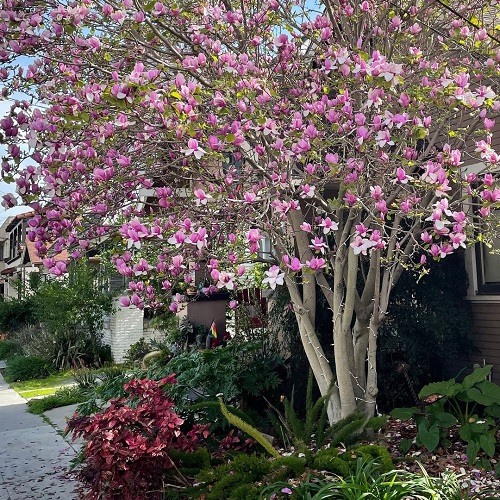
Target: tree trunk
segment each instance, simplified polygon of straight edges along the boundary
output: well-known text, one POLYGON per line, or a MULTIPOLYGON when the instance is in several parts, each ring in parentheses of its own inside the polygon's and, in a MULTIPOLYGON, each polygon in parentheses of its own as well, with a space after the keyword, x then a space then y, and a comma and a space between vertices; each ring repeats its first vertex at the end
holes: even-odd
POLYGON ((362 315, 358 313, 356 316, 356 320, 353 329, 354 366, 355 381, 356 379, 355 391, 356 397, 362 399, 366 388, 366 366, 367 352, 369 341, 369 332, 370 320, 369 316, 362 315))
POLYGON ((306 356, 320 391, 321 395, 325 395, 333 391, 327 410, 330 424, 331 424, 341 419, 341 407, 339 393, 334 384, 335 381, 334 374, 326 357, 307 310, 304 308, 304 304, 297 286, 290 278, 287 278, 286 283, 293 303, 301 340, 306 356))
MULTIPOLYGON (((346 304, 343 303, 345 296, 346 287, 344 285, 343 271, 344 267, 343 258, 345 255, 339 250, 335 259, 334 282, 333 334, 334 350, 335 368, 341 406, 341 416, 344 418, 353 413, 356 409, 356 403, 351 375, 349 353, 352 349, 352 343, 350 330, 344 327, 351 320, 344 316, 344 305, 347 305, 350 301, 346 299, 346 304)), ((350 311, 350 318, 352 318, 352 311, 350 311)))
POLYGON ((380 310, 381 302, 380 264, 380 251, 378 250, 372 253, 372 259, 375 259, 376 265, 376 273, 375 280, 373 310, 370 320, 368 344, 367 367, 367 371, 365 397, 365 413, 369 416, 374 416, 376 407, 376 398, 378 393, 377 372, 377 344, 378 330, 380 323, 380 319, 382 315, 380 310))

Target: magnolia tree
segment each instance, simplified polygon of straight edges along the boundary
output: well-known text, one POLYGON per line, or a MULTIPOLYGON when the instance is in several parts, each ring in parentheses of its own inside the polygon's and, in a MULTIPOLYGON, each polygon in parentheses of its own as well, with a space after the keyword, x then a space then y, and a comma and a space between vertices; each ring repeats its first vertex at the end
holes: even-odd
POLYGON ((442 259, 476 240, 491 238, 500 191, 496 186, 498 157, 492 146, 495 118, 500 113, 499 86, 500 51, 494 24, 498 2, 406 0, 325 0, 313 8, 309 2, 282 0, 143 1, 135 0, 4 0, 0 16, 0 53, 3 94, 13 104, 1 123, 6 151, 2 164, 3 179, 15 183, 17 195, 4 195, 4 206, 12 206, 18 198, 36 210, 27 233, 53 274, 65 273, 65 266, 50 256, 66 248, 74 259, 103 241, 113 248, 117 271, 130 278, 131 295, 123 304, 179 307, 182 297, 172 293, 176 281, 192 282, 188 263, 206 261, 212 282, 203 291, 235 290, 250 268, 247 264, 258 260, 268 265, 263 282, 271 288, 287 287, 304 349, 322 394, 333 391, 328 414, 332 422, 351 413, 360 404, 373 414, 377 392, 377 332, 387 310, 391 291, 404 269, 414 266, 424 272, 428 259, 442 259), (324 296, 331 310, 334 359, 327 359, 315 326, 318 293, 324 296), (263 238, 270 239, 270 253, 258 252, 263 238))

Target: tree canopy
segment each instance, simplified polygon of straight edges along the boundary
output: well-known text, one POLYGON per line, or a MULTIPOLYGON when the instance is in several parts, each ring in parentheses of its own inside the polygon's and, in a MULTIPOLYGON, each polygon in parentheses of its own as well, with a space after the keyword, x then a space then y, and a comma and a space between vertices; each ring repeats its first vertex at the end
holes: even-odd
MULTIPOLYGON (((183 297, 168 297, 176 280, 192 281, 188 263, 206 261, 212 281, 203 292, 237 288, 253 261, 268 263, 264 284, 288 287, 305 351, 323 395, 335 384, 329 415, 333 421, 352 412, 360 401, 372 413, 377 393, 376 359, 377 330, 386 313, 392 288, 405 268, 415 266, 425 273, 427 260, 444 258, 478 239, 489 242, 496 228, 494 209, 500 200, 494 133, 500 102, 498 98, 500 56, 496 25, 498 2, 398 0, 323 0, 312 8, 310 2, 281 0, 142 2, 135 0, 108 1, 6 0, 0 14, 0 54, 3 95, 14 100, 9 114, 0 122, 7 153, 2 162, 2 178, 15 183, 17 196, 36 210, 28 235, 53 272, 64 272, 49 255, 67 247, 74 259, 102 240, 113 245, 117 270, 132 279, 130 302, 139 307, 168 303, 176 311, 183 297), (333 312, 334 360, 327 359, 315 330, 316 294, 323 294, 333 312), (264 237, 270 239, 270 253, 258 252, 264 237)), ((16 203, 14 195, 5 195, 4 206, 16 203)))

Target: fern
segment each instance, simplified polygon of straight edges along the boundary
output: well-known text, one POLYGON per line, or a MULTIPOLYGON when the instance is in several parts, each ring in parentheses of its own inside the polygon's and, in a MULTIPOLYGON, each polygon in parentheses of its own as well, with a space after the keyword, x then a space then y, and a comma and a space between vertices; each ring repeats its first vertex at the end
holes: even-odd
POLYGON ((278 452, 264 436, 259 430, 252 426, 247 423, 239 417, 231 413, 228 409, 223 402, 221 397, 218 397, 219 402, 222 414, 223 414, 230 424, 238 428, 253 438, 272 456, 276 458, 280 457, 280 454, 278 452))

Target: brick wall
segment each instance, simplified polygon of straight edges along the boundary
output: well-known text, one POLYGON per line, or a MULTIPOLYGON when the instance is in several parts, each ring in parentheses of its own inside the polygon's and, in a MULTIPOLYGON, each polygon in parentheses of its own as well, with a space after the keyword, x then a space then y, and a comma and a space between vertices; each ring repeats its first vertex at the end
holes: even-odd
POLYGON ((109 320, 110 342, 112 356, 114 363, 123 363, 125 355, 132 344, 136 343, 144 335, 143 322, 143 311, 134 307, 120 308, 117 298, 115 306, 115 312, 111 315, 109 320))

